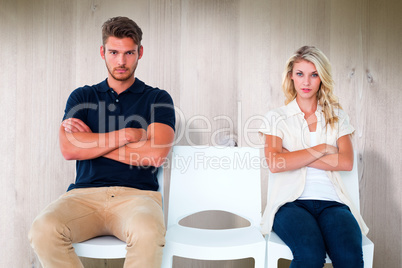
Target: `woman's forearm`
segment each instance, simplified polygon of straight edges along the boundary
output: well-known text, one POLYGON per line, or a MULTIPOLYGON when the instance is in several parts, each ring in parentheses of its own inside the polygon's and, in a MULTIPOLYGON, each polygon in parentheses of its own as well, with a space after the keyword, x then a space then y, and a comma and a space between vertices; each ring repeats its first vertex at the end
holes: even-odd
POLYGON ((290 152, 284 149, 282 152, 276 152, 270 151, 266 152, 266 156, 268 164, 272 173, 282 172, 301 168, 307 166, 328 155, 336 154, 337 152, 336 147, 325 144, 322 144, 309 148, 301 150, 290 152))

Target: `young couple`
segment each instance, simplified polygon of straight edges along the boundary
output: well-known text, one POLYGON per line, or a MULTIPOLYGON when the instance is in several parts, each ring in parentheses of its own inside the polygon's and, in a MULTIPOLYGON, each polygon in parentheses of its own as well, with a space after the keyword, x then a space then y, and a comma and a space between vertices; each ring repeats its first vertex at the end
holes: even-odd
MULTIPOLYGON (((136 23, 125 17, 114 17, 105 22, 102 28, 103 44, 99 50, 108 70, 108 78, 97 85, 81 87, 72 92, 67 102, 65 113, 59 132, 61 152, 67 160, 76 160, 77 177, 74 184, 70 185, 66 193, 46 207, 34 220, 29 235, 29 239, 44 268, 69 267, 83 267, 71 244, 102 235, 113 235, 127 243, 127 253, 124 267, 161 267, 165 230, 161 198, 158 188, 155 169, 162 164, 169 152, 174 141, 175 115, 172 98, 167 92, 147 85, 135 77, 135 71, 145 49, 141 46, 142 32, 136 23), (136 163, 132 162, 131 154, 136 154, 136 163)), ((283 181, 276 185, 275 191, 283 192, 282 206, 268 206, 263 218, 262 231, 267 234, 273 229, 293 251, 294 257, 292 267, 323 267, 325 252, 329 253, 335 267, 363 267, 361 233, 366 233, 367 229, 361 217, 352 206, 337 178, 336 170, 350 170, 353 165, 353 151, 350 135, 354 132, 347 115, 342 111, 333 94, 333 84, 328 60, 321 51, 313 47, 302 47, 288 61, 283 85, 287 105, 268 113, 267 118, 271 123, 260 130, 265 138, 265 152, 268 163, 280 163, 274 159, 280 159, 285 165, 268 167, 273 171, 283 174, 283 181)))

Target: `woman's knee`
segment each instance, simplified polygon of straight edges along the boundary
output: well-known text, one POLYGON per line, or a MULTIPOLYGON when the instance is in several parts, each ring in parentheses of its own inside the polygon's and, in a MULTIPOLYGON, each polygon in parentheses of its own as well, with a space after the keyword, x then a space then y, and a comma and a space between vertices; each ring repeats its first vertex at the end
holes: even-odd
POLYGON ((361 246, 357 245, 353 247, 342 248, 344 249, 342 250, 333 252, 329 252, 330 257, 334 267, 337 268, 337 267, 344 268, 359 268, 364 266, 363 263, 363 254, 361 246))
POLYGON ((322 268, 325 262, 326 254, 325 248, 316 246, 317 247, 306 244, 305 246, 298 249, 293 250, 293 256, 292 267, 301 267, 322 268))
POLYGON ((328 254, 333 262, 334 267, 363 267, 362 235, 359 227, 355 219, 348 209, 338 210, 337 217, 339 224, 329 224, 323 228, 325 234, 325 238, 328 250, 328 254))

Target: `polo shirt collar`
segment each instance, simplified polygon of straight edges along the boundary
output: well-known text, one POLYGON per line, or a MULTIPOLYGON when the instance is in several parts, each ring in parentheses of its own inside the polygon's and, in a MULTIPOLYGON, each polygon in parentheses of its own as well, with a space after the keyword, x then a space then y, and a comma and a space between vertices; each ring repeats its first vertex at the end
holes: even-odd
MULTIPOLYGON (((287 104, 287 111, 289 115, 305 114, 301 111, 301 110, 295 98, 295 99, 291 101, 291 102, 287 104)), ((317 108, 316 113, 321 113, 322 111, 322 107, 321 105, 317 103, 317 108)))
MULTIPOLYGON (((140 80, 137 78, 135 78, 135 80, 133 84, 126 90, 123 92, 129 91, 133 93, 141 93, 144 91, 145 87, 145 83, 140 80)), ((111 89, 108 84, 107 81, 107 79, 106 79, 102 82, 101 82, 97 88, 97 91, 102 92, 106 92, 111 89)))

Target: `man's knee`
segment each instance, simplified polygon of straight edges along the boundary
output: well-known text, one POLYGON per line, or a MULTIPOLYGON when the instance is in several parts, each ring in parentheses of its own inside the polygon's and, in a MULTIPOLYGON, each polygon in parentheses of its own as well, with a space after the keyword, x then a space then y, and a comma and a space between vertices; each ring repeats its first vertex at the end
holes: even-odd
POLYGON ((129 228, 126 228, 126 234, 128 235, 128 239, 134 239, 137 243, 141 241, 159 241, 164 244, 164 239, 166 230, 164 224, 163 220, 160 219, 154 215, 150 214, 144 214, 139 216, 135 217, 128 221, 126 225, 129 228))
POLYGON ((30 242, 33 247, 36 248, 40 246, 55 246, 50 242, 56 238, 57 238, 58 234, 62 233, 63 229, 62 225, 57 218, 56 218, 51 215, 45 214, 37 217, 33 222, 30 230, 28 236, 30 242))

